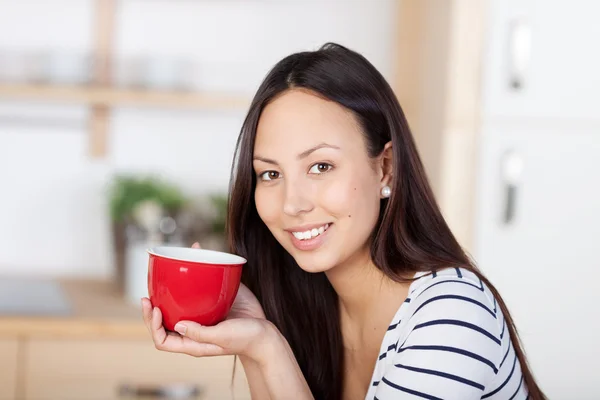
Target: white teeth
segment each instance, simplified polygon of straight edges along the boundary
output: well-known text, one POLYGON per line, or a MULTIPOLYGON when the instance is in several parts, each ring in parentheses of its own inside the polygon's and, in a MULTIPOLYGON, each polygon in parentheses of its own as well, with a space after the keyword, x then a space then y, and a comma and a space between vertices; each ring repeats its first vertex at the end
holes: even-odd
POLYGON ((302 232, 292 232, 293 235, 299 240, 307 240, 315 237, 321 234, 325 231, 326 231, 329 226, 329 224, 325 224, 325 225, 318 228, 314 228, 310 230, 302 232))

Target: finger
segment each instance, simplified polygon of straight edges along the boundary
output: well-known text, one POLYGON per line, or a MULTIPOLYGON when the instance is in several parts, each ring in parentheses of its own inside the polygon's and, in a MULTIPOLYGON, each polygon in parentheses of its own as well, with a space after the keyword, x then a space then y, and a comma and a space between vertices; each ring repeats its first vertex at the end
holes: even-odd
POLYGON ((209 357, 214 356, 231 355, 221 347, 215 344, 211 343, 198 342, 188 337, 183 336, 179 336, 182 344, 182 349, 189 354, 195 355, 197 357, 209 357))
POLYGON ((201 248, 199 243, 197 242, 196 242, 190 247, 194 248, 199 249, 201 248))
POLYGON ((152 311, 151 326, 151 331, 152 337, 156 347, 158 348, 163 345, 167 337, 167 333, 165 329, 162 324, 162 315, 158 307, 154 307, 152 311))
MULTIPOLYGON (((143 298, 142 302, 144 310, 144 319, 150 332, 155 345, 158 350, 177 353, 182 353, 198 357, 204 357, 224 355, 229 355, 223 348, 213 343, 198 342, 189 337, 173 332, 167 332, 162 324, 162 313, 158 307, 152 307, 149 299, 143 298)), ((189 331, 193 332, 196 328, 195 326, 189 331)), ((200 325, 192 322, 191 324, 200 325)), ((200 335, 194 335, 196 338, 200 335)))
POLYGON ((184 353, 198 357, 209 356, 224 355, 225 353, 221 347, 211 343, 202 343, 174 332, 167 332, 162 325, 162 314, 159 308, 155 307, 152 313, 152 333, 155 346, 158 350, 179 353, 184 353))
POLYGON ((163 343, 157 346, 159 350, 177 353, 182 353, 197 357, 208 357, 215 356, 230 355, 221 347, 211 343, 203 343, 197 342, 188 337, 182 336, 175 332, 168 332, 163 343))
POLYGON ((151 333, 152 308, 152 305, 149 299, 145 297, 141 299, 142 307, 142 313, 143 319, 147 329, 148 329, 149 333, 151 333))
POLYGON ((154 308, 152 318, 152 334, 155 346, 158 350, 179 353, 183 353, 198 357, 226 355, 224 349, 219 346, 212 343, 207 343, 199 342, 175 332, 167 332, 162 325, 162 315, 159 308, 154 308))
POLYGON ((180 321, 175 326, 175 330, 183 336, 192 340, 195 342, 200 343, 210 344, 219 348, 227 347, 226 344, 226 340, 229 336, 228 332, 224 331, 222 326, 218 325, 214 326, 204 326, 192 321, 180 321))

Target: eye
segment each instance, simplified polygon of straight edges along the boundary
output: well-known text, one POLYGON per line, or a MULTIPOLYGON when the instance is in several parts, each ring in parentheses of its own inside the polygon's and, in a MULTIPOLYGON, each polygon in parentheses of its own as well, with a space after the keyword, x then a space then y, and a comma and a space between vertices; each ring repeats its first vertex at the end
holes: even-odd
POLYGON ((266 171, 259 175, 259 178, 264 181, 270 181, 276 179, 278 179, 280 176, 279 172, 275 171, 266 171))
POLYGON ((333 167, 331 164, 325 163, 318 163, 313 165, 309 171, 309 173, 316 174, 320 174, 325 173, 330 171, 333 167))

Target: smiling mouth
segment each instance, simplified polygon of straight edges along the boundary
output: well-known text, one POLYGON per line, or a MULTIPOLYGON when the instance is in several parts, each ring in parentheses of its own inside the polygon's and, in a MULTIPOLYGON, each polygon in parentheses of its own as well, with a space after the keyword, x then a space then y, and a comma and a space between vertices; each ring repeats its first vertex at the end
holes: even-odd
POLYGON ((328 224, 325 224, 320 227, 305 231, 301 232, 291 232, 295 238, 301 241, 313 239, 313 238, 317 237, 325 232, 329 228, 331 224, 327 223, 328 224))

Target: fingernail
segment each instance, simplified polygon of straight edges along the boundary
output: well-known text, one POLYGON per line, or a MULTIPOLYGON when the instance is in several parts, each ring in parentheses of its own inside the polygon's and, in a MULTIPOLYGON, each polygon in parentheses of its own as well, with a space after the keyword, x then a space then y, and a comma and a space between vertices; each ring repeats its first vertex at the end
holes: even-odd
POLYGON ((174 328, 176 332, 177 332, 182 335, 185 335, 187 328, 184 324, 180 323, 177 323, 174 328))

